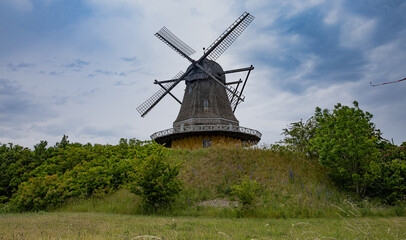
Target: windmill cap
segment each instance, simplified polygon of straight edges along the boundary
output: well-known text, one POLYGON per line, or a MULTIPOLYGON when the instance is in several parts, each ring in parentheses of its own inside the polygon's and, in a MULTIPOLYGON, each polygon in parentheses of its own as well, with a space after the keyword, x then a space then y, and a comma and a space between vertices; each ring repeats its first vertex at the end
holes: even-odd
MULTIPOLYGON (((210 73, 211 73, 217 77, 224 83, 225 83, 225 74, 221 74, 224 72, 222 67, 216 62, 212 60, 205 59, 199 64, 205 69, 210 73)), ((198 80, 201 79, 205 79, 209 78, 209 75, 193 64, 192 64, 188 67, 187 72, 192 68, 191 72, 185 77, 186 83, 192 81, 198 80)))

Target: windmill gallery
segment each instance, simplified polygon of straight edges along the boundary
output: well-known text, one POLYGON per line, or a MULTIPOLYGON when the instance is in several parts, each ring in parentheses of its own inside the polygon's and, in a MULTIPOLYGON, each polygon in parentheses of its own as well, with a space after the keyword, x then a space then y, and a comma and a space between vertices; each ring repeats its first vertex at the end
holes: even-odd
POLYGON ((151 139, 168 147, 194 149, 203 147, 220 146, 232 146, 240 144, 257 144, 262 136, 259 131, 240 126, 234 114, 237 107, 246 97, 242 94, 251 71, 255 68, 252 65, 249 67, 224 71, 220 65, 215 61, 239 36, 252 21, 255 17, 245 12, 212 43, 197 61, 190 57, 195 51, 177 37, 165 27, 158 31, 155 35, 157 37, 192 64, 184 72, 180 72, 170 80, 160 81, 155 80, 154 83, 160 86, 159 90, 136 109, 144 117, 161 100, 168 94, 181 104, 181 108, 172 128, 157 132, 151 135, 151 139), (183 101, 181 101, 172 94, 171 90, 178 85, 181 81, 185 81, 186 85, 183 101), (226 82, 226 74, 246 72, 245 81, 226 82))

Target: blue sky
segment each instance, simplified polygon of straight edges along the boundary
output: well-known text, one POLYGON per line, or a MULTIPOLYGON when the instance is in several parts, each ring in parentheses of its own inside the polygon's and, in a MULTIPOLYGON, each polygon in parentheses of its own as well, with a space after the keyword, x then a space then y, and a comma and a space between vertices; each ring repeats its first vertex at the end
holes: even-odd
MULTIPOLYGON (((187 68, 188 62, 153 36, 164 25, 197 51, 192 57, 199 58, 203 47, 208 47, 242 12, 247 11, 256 17, 249 27, 218 60, 225 70, 255 65, 244 93, 246 100, 237 108, 236 115, 242 126, 259 130, 263 135, 261 144, 271 144, 282 139, 281 132, 289 123, 310 118, 316 106, 332 109, 337 102, 350 106, 355 99, 362 109, 374 115, 373 121, 387 139, 393 139, 396 145, 406 141, 405 112, 406 96, 406 82, 374 87, 369 85, 406 78, 406 1, 394 0, 341 0, 337 1, 317 0, 252 0, 242 1, 208 0, 203 3, 195 1, 87 0, 1 0, 0 5, 0 143, 10 142, 30 147, 42 140, 46 140, 52 145, 66 134, 71 141, 85 143, 105 143, 116 144, 122 137, 146 140, 155 132, 171 127, 179 110, 179 104, 170 97, 165 98, 143 119, 139 115, 135 108, 159 89, 152 83, 154 79, 164 80, 187 68)), ((184 85, 180 84, 173 92, 181 99, 184 85)), ((231 81, 245 76, 229 75, 231 81)))

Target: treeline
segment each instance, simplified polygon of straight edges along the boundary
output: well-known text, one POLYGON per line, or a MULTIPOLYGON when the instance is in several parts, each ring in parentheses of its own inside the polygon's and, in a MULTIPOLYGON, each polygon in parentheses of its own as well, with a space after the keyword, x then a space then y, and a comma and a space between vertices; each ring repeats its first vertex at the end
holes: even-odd
POLYGON ((34 146, 34 150, 11 144, 0 145, 0 204, 6 204, 11 211, 37 211, 56 207, 70 199, 77 198, 87 198, 91 196, 103 196, 116 190, 129 181, 130 175, 134 173, 135 159, 143 159, 151 155, 159 149, 158 145, 149 141, 145 141, 121 139, 118 145, 110 145, 69 143, 67 136, 63 136, 62 140, 51 147, 47 147, 47 141, 42 141, 34 146))
POLYGON ((355 100, 352 107, 337 104, 332 111, 325 109, 316 108, 314 116, 305 121, 301 120, 290 124, 283 132, 285 138, 282 142, 284 147, 292 151, 297 151, 318 159, 320 164, 328 168, 328 175, 338 187, 346 191, 355 192, 360 198, 374 198, 388 204, 393 204, 406 201, 406 142, 398 146, 383 138, 380 130, 376 128, 372 120, 373 115, 360 109, 358 104, 355 100))

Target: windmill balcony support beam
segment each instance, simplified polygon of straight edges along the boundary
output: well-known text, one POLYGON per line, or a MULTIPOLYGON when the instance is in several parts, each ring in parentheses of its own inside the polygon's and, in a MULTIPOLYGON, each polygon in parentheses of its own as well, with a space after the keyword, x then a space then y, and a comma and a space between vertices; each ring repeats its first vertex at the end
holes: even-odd
MULTIPOLYGON (((239 81, 229 82, 224 85, 227 85, 238 84, 242 83, 242 82, 241 78, 239 81)), ((236 87, 236 89, 237 89, 237 88, 236 87)))
MULTIPOLYGON (((251 64, 252 69, 248 71, 247 75, 244 82, 241 90, 240 95, 239 97, 241 97, 242 92, 243 92, 247 81, 249 77, 251 70, 252 72, 253 67, 251 64)), ((239 103, 239 100, 240 98, 238 98, 237 103, 234 107, 233 112, 235 112, 236 108, 239 103)))
POLYGON ((249 67, 236 69, 225 71, 219 74, 228 74, 233 73, 246 71, 250 71, 254 69, 254 68, 252 65, 249 67))
POLYGON ((155 79, 154 84, 160 84, 173 82, 185 80, 183 79, 170 79, 172 80, 168 80, 160 81, 156 80, 155 79))

